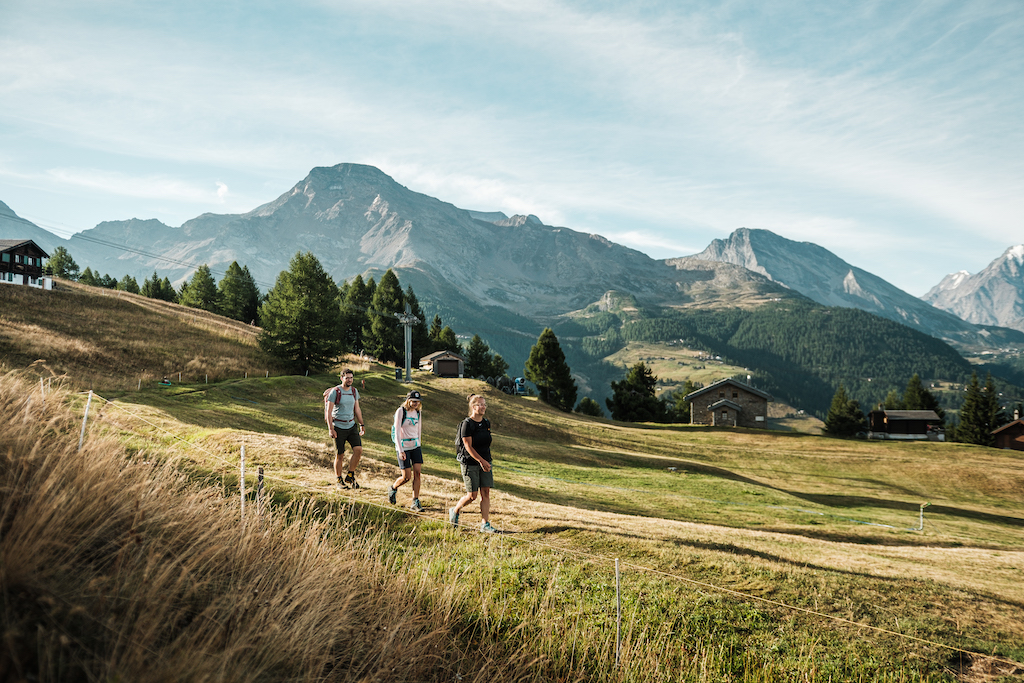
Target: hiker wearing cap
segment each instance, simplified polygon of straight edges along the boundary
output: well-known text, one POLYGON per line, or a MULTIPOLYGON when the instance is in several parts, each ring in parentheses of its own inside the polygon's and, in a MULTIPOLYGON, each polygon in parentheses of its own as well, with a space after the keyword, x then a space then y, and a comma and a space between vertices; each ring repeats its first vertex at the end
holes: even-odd
POLYGON ((449 509, 449 521, 458 527, 461 510, 468 504, 475 500, 479 491, 482 522, 479 530, 484 533, 496 533, 497 531, 490 523, 490 491, 493 486, 492 459, 490 451, 491 442, 490 423, 484 415, 487 407, 486 400, 483 396, 472 394, 468 396, 469 416, 459 425, 457 457, 460 462, 466 493, 458 502, 455 507, 449 509))
POLYGON ((391 504, 395 504, 397 499, 397 488, 412 480, 414 498, 410 508, 418 513, 423 509, 419 500, 423 459, 421 444, 422 424, 421 397, 420 392, 411 389, 402 405, 396 410, 393 421, 392 437, 395 444, 400 475, 389 488, 388 499, 391 504))

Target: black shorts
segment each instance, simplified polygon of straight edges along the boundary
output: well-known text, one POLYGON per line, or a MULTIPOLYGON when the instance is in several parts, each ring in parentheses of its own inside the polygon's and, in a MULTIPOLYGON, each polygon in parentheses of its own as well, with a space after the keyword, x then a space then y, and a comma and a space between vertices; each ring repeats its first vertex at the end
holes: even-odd
POLYGON ((399 469, 407 469, 412 468, 414 464, 423 464, 423 456, 421 447, 414 448, 416 449, 404 451, 405 459, 403 460, 396 455, 399 469))
POLYGON ((336 434, 335 443, 338 454, 343 454, 345 441, 349 443, 353 449, 357 447, 361 447, 361 438, 359 432, 359 425, 355 423, 352 427, 345 429, 335 427, 336 434))

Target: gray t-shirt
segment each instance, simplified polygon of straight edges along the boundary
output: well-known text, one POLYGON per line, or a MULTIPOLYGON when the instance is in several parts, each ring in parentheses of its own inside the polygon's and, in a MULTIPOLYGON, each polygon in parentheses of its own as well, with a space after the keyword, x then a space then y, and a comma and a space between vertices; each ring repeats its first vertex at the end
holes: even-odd
POLYGON ((340 385, 333 388, 327 397, 327 401, 333 404, 332 415, 332 420, 336 428, 345 429, 349 429, 355 424, 354 407, 359 398, 358 390, 354 386, 344 390, 340 385))

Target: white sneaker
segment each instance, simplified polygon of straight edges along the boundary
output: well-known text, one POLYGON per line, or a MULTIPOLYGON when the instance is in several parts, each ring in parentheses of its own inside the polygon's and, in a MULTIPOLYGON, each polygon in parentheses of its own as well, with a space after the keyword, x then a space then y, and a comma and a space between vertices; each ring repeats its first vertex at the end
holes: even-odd
POLYGON ((411 510, 415 512, 422 512, 423 508, 420 503, 419 498, 415 499, 410 507, 411 510))
POLYGON ((480 529, 481 533, 496 533, 499 531, 491 525, 489 521, 482 523, 480 529))

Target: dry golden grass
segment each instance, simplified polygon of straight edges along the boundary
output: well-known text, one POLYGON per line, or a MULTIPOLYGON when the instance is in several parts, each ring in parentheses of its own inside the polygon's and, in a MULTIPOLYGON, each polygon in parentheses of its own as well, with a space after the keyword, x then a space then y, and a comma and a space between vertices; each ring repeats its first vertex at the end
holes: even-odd
POLYGON ((256 344, 257 328, 202 311, 129 293, 87 286, 60 280, 52 292, 23 287, 0 287, 0 360, 12 367, 23 367, 35 361, 53 376, 69 376, 74 386, 107 390, 138 388, 139 384, 151 384, 166 376, 178 381, 199 382, 283 373, 285 367, 259 350, 256 344))
POLYGON ((412 587, 366 547, 365 524, 354 514, 343 519, 302 505, 279 511, 240 528, 237 508, 220 497, 220 490, 194 487, 171 466, 125 456, 114 439, 91 438, 77 451, 77 420, 68 410, 64 390, 51 391, 44 403, 31 387, 8 374, 0 377, 0 420, 3 448, 0 452, 0 591, 3 597, 0 679, 51 681, 135 680, 242 681, 422 681, 435 680, 518 681, 527 667, 499 643, 471 649, 458 631, 459 595, 434 595, 440 609, 424 612, 412 587))

